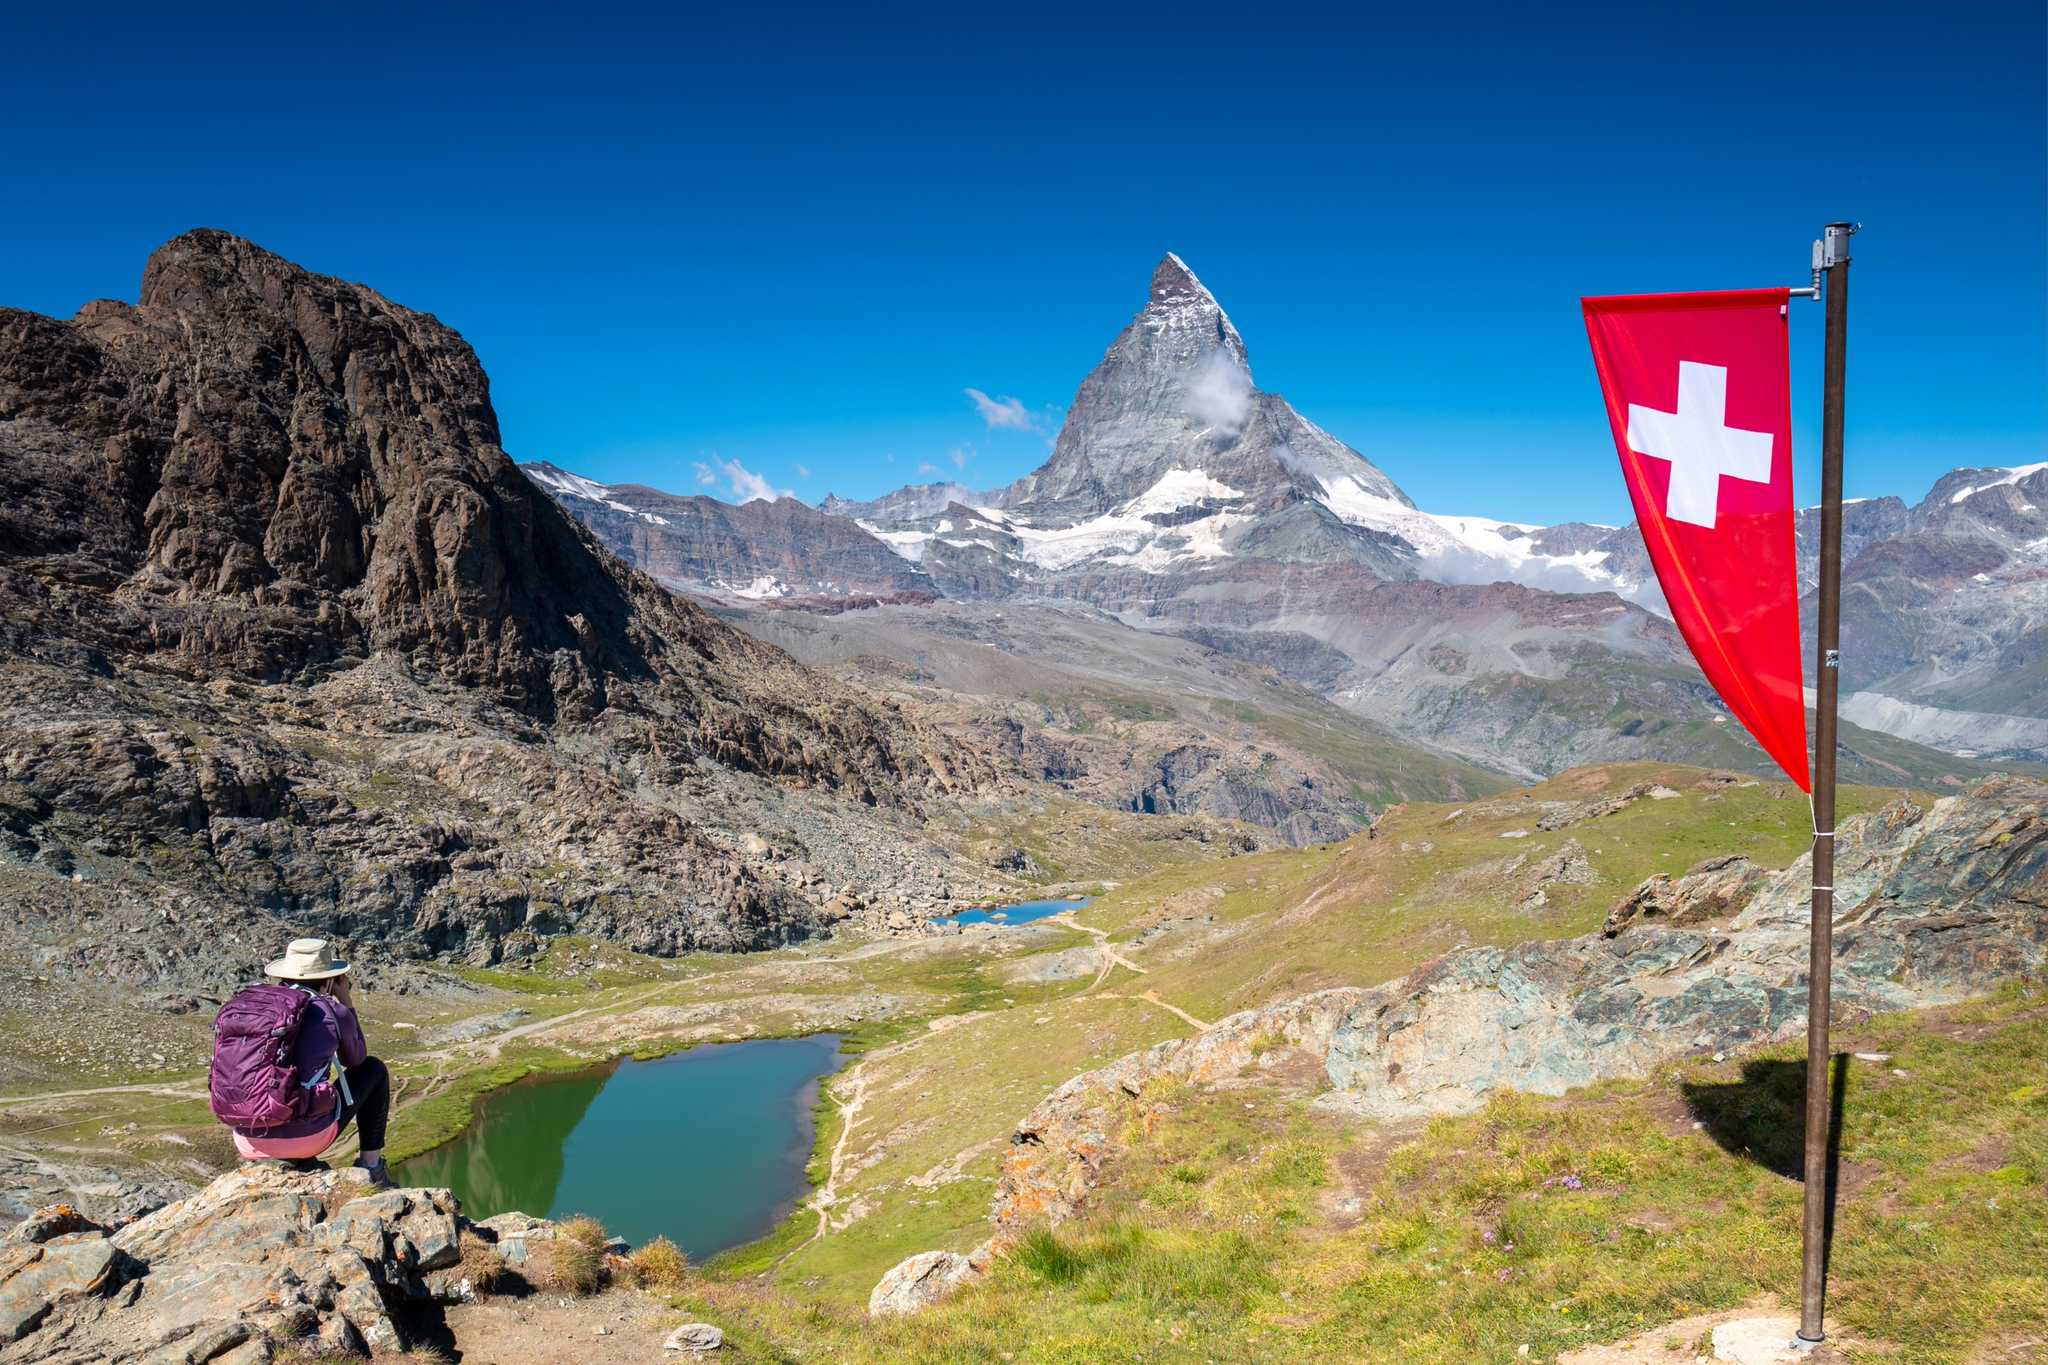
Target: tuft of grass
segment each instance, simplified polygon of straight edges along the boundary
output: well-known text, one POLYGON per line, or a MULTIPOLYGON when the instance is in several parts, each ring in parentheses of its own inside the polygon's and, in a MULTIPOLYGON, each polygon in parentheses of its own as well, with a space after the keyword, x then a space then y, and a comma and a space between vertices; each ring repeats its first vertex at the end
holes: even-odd
POLYGON ((603 1286, 605 1275, 602 1256, 595 1248, 577 1240, 559 1236, 531 1246, 529 1253, 530 1278, 540 1288, 579 1297, 595 1293, 603 1286))
POLYGON ((508 1272, 508 1262, 497 1249, 468 1231, 464 1231, 459 1239, 460 1270, 477 1294, 486 1294, 497 1288, 504 1280, 508 1272))
POLYGON ((1047 1283, 1059 1285, 1068 1284, 1080 1278, 1088 1266, 1087 1258, 1050 1228, 1038 1227, 1031 1230, 1011 1252, 1011 1261, 1047 1283))
POLYGON ((671 1293, 681 1291, 690 1281, 690 1261, 686 1254, 669 1238, 658 1236, 632 1252, 629 1258, 636 1280, 642 1288, 671 1293))
POLYGON ((558 1236, 583 1245, 595 1250, 601 1250, 611 1235, 599 1220, 589 1215, 578 1214, 559 1221, 557 1225, 558 1236))

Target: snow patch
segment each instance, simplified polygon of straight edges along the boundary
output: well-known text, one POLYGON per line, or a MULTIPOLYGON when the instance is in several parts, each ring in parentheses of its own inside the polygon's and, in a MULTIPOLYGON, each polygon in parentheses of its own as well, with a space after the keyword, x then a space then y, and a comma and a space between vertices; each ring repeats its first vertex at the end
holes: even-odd
POLYGON ((921 562, 927 545, 934 537, 932 533, 914 530, 889 530, 871 522, 857 519, 856 523, 887 546, 890 550, 912 564, 921 562))
POLYGON ((562 471, 553 473, 537 468, 530 468, 525 471, 529 477, 560 494, 594 502, 609 509, 621 512, 653 525, 670 525, 669 519, 633 507, 614 498, 609 487, 589 479, 562 471))
POLYGON ((1353 476, 1319 477, 1324 505, 1345 522, 1399 536, 1418 552, 1422 576, 1453 584, 1508 581, 1565 593, 1610 591, 1656 610, 1663 604, 1654 584, 1630 583, 1608 567, 1609 552, 1595 549, 1566 554, 1543 554, 1536 547, 1543 526, 1470 516, 1428 513, 1368 490, 1353 476))
POLYGON ((765 600, 789 595, 793 590, 776 577, 766 575, 756 577, 746 584, 738 585, 724 581, 717 581, 714 585, 738 597, 753 600, 765 600))
POLYGON ((2002 470, 2004 476, 1986 483, 1970 486, 1956 492, 1950 497, 1950 505, 1957 505, 1976 494, 1993 488, 2015 484, 2034 474, 2048 469, 2048 462, 2042 462, 2002 470))

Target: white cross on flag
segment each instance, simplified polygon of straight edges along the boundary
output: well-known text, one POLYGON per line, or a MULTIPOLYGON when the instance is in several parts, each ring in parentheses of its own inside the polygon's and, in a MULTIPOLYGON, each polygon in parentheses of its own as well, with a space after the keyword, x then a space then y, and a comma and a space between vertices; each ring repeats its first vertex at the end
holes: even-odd
POLYGON ((1789 363, 1784 289, 1582 299, 1582 304, 1620 460, 1644 540, 1675 622, 1709 680, 1748 731, 1803 789, 1809 788, 1791 469, 1789 363))

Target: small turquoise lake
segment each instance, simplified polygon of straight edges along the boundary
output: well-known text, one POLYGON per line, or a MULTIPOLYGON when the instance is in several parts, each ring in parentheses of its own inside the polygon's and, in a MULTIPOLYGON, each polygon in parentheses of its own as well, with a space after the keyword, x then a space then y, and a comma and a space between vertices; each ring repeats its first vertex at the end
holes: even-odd
POLYGON ((399 1165, 393 1172, 401 1185, 449 1187, 472 1219, 513 1210, 549 1217, 588 1213, 637 1247, 658 1234, 668 1236, 697 1261, 768 1234, 807 1191, 805 1169, 813 1144, 818 1084, 841 1064, 839 1034, 822 1035, 706 1045, 650 1062, 626 1060, 579 1073, 520 1082, 485 1095, 472 1125, 455 1141, 399 1165))
POLYGON ((964 925, 980 923, 992 923, 1002 926, 1015 926, 1068 911, 1081 909, 1091 903, 1087 898, 1063 900, 1042 900, 1025 902, 992 910, 975 909, 940 918, 937 922, 964 925))

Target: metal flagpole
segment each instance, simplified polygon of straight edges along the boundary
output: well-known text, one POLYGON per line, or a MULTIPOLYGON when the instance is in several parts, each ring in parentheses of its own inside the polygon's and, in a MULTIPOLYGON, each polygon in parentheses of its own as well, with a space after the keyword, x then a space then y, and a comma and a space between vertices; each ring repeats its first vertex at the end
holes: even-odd
POLYGON ((1804 1166, 1803 1254, 1799 1340, 1811 1344, 1823 1340, 1828 1210, 1827 1168, 1830 1127, 1830 1029, 1842 506, 1843 415, 1850 236, 1858 229, 1850 223, 1831 223, 1816 247, 1815 269, 1825 271, 1825 333, 1816 743, 1813 806, 1812 884, 1804 1166))

